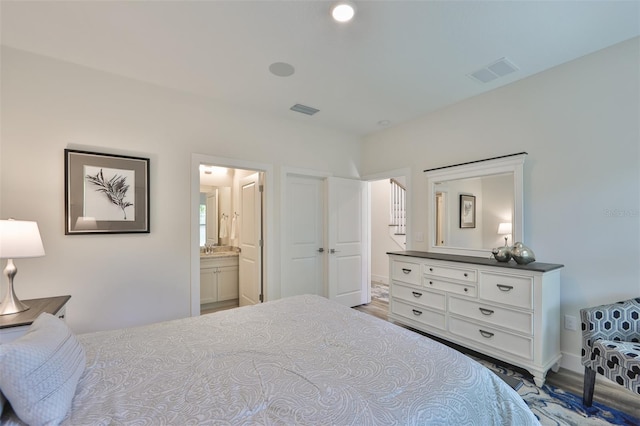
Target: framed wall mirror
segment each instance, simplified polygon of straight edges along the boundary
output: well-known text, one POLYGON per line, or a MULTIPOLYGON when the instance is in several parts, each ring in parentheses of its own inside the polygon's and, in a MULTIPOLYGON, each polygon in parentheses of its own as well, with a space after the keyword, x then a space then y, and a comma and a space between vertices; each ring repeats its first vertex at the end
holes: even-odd
POLYGON ((429 252, 487 257, 493 248, 524 240, 523 211, 523 168, 526 152, 425 170, 428 190, 428 212, 429 252))
POLYGON ((200 201, 200 246, 211 245, 227 245, 229 241, 228 229, 231 221, 231 187, 200 186, 200 201), (226 227, 227 232, 221 232, 222 227, 226 227))

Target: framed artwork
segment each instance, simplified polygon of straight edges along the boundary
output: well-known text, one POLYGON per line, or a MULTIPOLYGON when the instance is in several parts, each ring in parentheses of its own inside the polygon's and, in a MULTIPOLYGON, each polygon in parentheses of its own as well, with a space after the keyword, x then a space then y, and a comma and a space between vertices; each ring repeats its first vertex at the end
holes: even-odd
POLYGON ((476 228, 476 207, 475 203, 476 197, 472 195, 468 195, 460 194, 460 228, 476 228))
POLYGON ((149 159, 119 155, 65 149, 65 235, 113 233, 150 233, 149 190, 149 159))

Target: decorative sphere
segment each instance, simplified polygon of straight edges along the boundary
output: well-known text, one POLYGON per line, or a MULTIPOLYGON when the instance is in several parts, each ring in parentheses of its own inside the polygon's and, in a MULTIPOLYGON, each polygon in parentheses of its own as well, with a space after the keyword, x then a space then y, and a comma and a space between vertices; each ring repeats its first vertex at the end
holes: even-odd
POLYGON ((535 261, 535 255, 533 251, 529 248, 520 242, 516 242, 511 249, 511 254, 512 258, 516 261, 516 263, 524 265, 535 261))

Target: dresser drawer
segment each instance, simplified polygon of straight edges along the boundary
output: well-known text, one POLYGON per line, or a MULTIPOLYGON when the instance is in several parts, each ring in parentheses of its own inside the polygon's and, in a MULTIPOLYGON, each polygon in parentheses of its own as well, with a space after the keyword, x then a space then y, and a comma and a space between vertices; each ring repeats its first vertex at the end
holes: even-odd
POLYGON ((392 272, 391 276, 393 280, 404 282, 417 285, 420 285, 421 279, 421 273, 420 269, 421 265, 418 263, 407 262, 395 260, 392 263, 392 272))
POLYGON ((462 316, 492 324, 519 332, 531 335, 533 332, 533 315, 531 312, 521 311, 503 308, 481 303, 471 300, 454 297, 450 297, 448 308, 450 313, 462 316))
POLYGON ((464 295, 472 297, 476 297, 477 293, 477 289, 475 284, 466 284, 444 281, 437 279, 433 279, 429 277, 425 276, 424 283, 424 287, 431 289, 439 290, 444 291, 450 293, 464 295))
POLYGON ((482 272, 480 277, 479 290, 479 294, 481 299, 487 300, 522 308, 533 309, 533 278, 521 276, 482 272))
POLYGON ((449 317, 449 331, 454 334, 481 344, 486 346, 492 350, 499 350, 522 358, 529 359, 533 359, 533 339, 513 334, 475 323, 454 317, 449 317))
POLYGON ((413 306, 394 299, 392 302, 392 313, 424 324, 430 326, 445 330, 445 314, 436 312, 417 306, 413 306))
POLYGON ((446 307, 446 298, 444 294, 431 292, 420 289, 411 288, 395 283, 391 287, 392 298, 397 299, 401 299, 410 303, 437 309, 444 311, 446 307))
POLYGON ((472 269, 444 266, 433 263, 426 263, 424 266, 424 274, 433 277, 452 279, 475 283, 477 280, 477 270, 472 269))

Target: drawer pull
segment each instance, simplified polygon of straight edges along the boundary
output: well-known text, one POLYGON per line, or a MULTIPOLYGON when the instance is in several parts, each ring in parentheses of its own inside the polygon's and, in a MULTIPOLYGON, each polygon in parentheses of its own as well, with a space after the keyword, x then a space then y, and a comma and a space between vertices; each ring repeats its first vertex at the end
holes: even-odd
POLYGON ((492 338, 494 335, 495 334, 481 329, 479 331, 482 336, 486 338, 492 338))
POLYGON ((402 269, 403 273, 405 274, 409 274, 411 271, 411 269, 403 268, 402 269))
POLYGON ((496 284, 500 291, 507 292, 513 289, 514 287, 509 285, 497 284, 496 284))
POLYGON ((464 275, 463 273, 464 277, 468 277, 468 273, 464 273, 464 275))
POLYGON ((433 281, 429 281, 429 284, 432 285, 433 285, 433 281))
POLYGON ((494 311, 489 309, 483 308, 479 308, 480 312, 484 315, 488 316, 493 314, 494 312, 494 311))
POLYGON ((412 310, 412 311, 414 315, 419 316, 423 313, 422 312, 415 309, 412 310))
POLYGON ((464 292, 468 292, 468 288, 464 288, 464 292))
POLYGON ((423 293, 415 292, 416 291, 412 292, 413 296, 417 298, 419 298, 423 295, 421 294, 423 293))
POLYGON ((430 267, 429 270, 431 272, 433 272, 433 268, 430 267))

